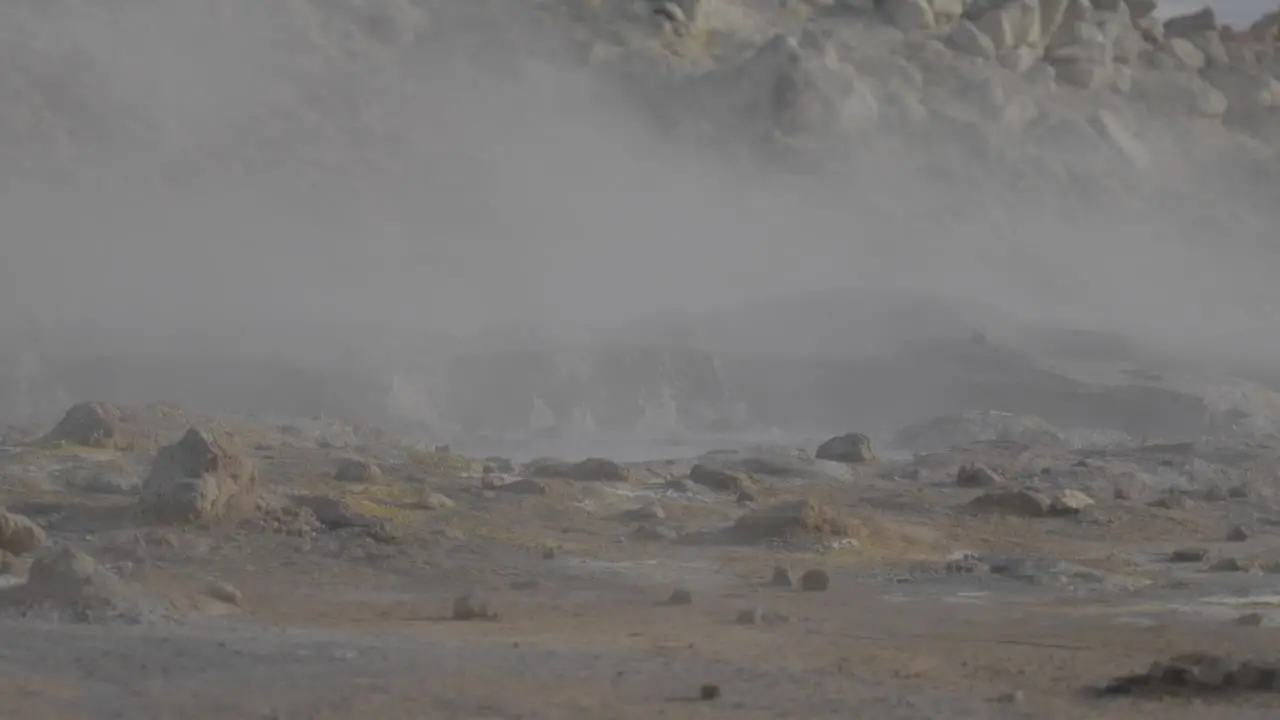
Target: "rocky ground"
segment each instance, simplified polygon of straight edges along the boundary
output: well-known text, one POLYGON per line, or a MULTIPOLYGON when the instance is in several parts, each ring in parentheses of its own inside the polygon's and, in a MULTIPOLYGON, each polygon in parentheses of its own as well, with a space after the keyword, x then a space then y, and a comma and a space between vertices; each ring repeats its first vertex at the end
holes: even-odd
MULTIPOLYGON (((541 460, 516 468, 502 458, 472 459, 353 429, 350 443, 240 419, 190 416, 172 407, 124 408, 86 403, 40 437, 3 448, 0 537, 5 553, 0 628, 6 712, 15 717, 384 717, 554 718, 576 713, 594 717, 846 717, 853 710, 878 717, 1270 717, 1275 711, 1274 634, 1280 600, 1269 593, 1280 565, 1274 465, 1280 441, 1264 438, 1071 449, 1038 424, 1018 439, 982 439, 901 460, 885 460, 858 434, 833 439, 817 450, 746 446, 693 458, 622 465, 603 459, 541 460)), ((990 431, 990 419, 980 419, 964 432, 990 431)))
MULTIPOLYGON (((16 717, 297 718, 833 717, 914 718, 1271 718, 1280 706, 1275 580, 1280 574, 1280 400, 1260 382, 1186 373, 1187 364, 1076 356, 1069 370, 954 324, 947 340, 868 360, 736 357, 639 347, 589 358, 581 382, 535 352, 516 356, 532 378, 466 354, 426 391, 388 360, 348 394, 335 376, 264 363, 239 375, 219 355, 192 370, 159 351, 93 355, 41 341, 0 351, 0 418, 15 420, 0 445, 0 715, 16 717), (692 423, 723 448, 671 449, 672 458, 619 463, 590 448, 565 458, 474 457, 420 440, 453 421, 481 448, 487 430, 665 432, 692 423), (843 426, 847 434, 780 446, 743 442, 752 421, 768 427, 843 426), (157 387, 192 391, 177 405, 69 404, 76 398, 138 396, 157 387), (401 416, 421 412, 417 436, 376 422, 402 380, 401 416), (64 417, 55 424, 39 419, 53 397, 64 417)), ((26 29, 54 17, 96 27, 105 13, 160 12, 159 5, 13 2, 0 9, 0 105, 0 148, 12 192, 100 180, 140 156, 158 187, 222 187, 207 179, 364 181, 447 151, 411 133, 425 115, 440 127, 476 122, 475 108, 438 102, 442 88, 414 86, 415 71, 460 57, 515 84, 536 82, 531 56, 584 69, 665 144, 738 167, 810 177, 876 235, 929 238, 934 267, 981 253, 953 236, 1018 238, 977 263, 1048 253, 1049 276, 1125 284, 1067 241, 1106 232, 1170 240, 1144 261, 1168 270, 1274 239, 1280 145, 1277 17, 1243 28, 1221 28, 1211 11, 1169 18, 1146 0, 573 1, 543 3, 311 2, 270 3, 271 45, 298 59, 261 102, 190 143, 112 94, 81 55, 26 29), (1216 239, 1202 255, 1180 254, 1188 237, 1216 239)), ((214 346, 253 345, 231 319, 229 341, 187 316, 183 328, 214 346)), ((1233 290, 1273 284, 1268 264, 1242 262, 1233 290)), ((1211 281, 1178 275, 1179 294, 1195 298, 1211 281)), ((1056 337, 1058 357, 1092 337, 1056 337)), ((307 356, 332 359, 341 349, 318 341, 307 356)), ((384 337, 369 337, 364 362, 385 352, 384 337)), ((355 276, 357 252, 333 262, 355 276)), ((142 338, 164 347, 174 337, 157 331, 142 338)))

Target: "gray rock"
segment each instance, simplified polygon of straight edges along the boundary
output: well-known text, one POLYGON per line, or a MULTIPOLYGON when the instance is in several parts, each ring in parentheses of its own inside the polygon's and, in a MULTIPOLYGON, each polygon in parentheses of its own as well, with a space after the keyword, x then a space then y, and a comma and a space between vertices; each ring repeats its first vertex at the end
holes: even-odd
MULTIPOLYGON (((959 51, 986 60, 994 60, 997 56, 997 51, 995 45, 990 38, 981 31, 970 21, 963 19, 957 23, 950 36, 950 43, 959 51)), ((1006 53, 1011 51, 1006 49, 1006 53)))
POLYGON ((1251 535, 1242 525, 1236 525, 1231 528, 1225 538, 1227 542, 1244 542, 1250 539, 1251 535))
POLYGON ((456 597, 452 606, 451 619, 462 621, 496 619, 496 614, 492 612, 488 599, 481 593, 473 590, 456 597))
POLYGON ((1049 514, 1051 503, 1050 499, 1038 492, 1028 489, 993 491, 975 499, 968 505, 977 511, 1026 517, 1043 517, 1049 514))
POLYGON ((1190 41, 1181 37, 1176 37, 1167 41, 1165 47, 1168 53, 1186 68, 1193 71, 1204 69, 1207 63, 1205 54, 1190 41))
POLYGON ((334 479, 340 482, 354 484, 372 484, 381 482, 384 478, 382 471, 377 464, 362 458, 348 457, 339 459, 333 474, 334 479))
POLYGON ((794 581, 790 569, 783 566, 775 566, 771 577, 770 584, 775 587, 784 587, 789 588, 794 587, 794 581))
POLYGON ((1095 501, 1083 493, 1073 489, 1064 489, 1055 494, 1051 501, 1049 511, 1050 515, 1077 515, 1086 509, 1095 505, 1095 501))
POLYGON ((746 474, 729 470, 719 469, 698 463, 691 468, 689 478, 691 482, 718 492, 733 493, 739 493, 749 489, 751 485, 750 479, 746 474))
POLYGON ((160 449, 144 482, 138 508, 144 516, 162 522, 184 522, 219 519, 238 511, 249 511, 255 508, 258 498, 257 473, 252 463, 243 453, 229 435, 191 427, 178 442, 160 449))
POLYGON ((853 464, 859 464, 869 462, 875 459, 870 440, 867 436, 860 433, 847 433, 847 434, 829 439, 821 444, 817 449, 815 455, 818 459, 853 464))
POLYGON ((691 605, 693 601, 693 597, 692 592, 686 589, 675 589, 667 599, 666 604, 674 606, 680 606, 691 605))
POLYGON ((1205 561, 1210 554, 1208 549, 1195 547, 1188 547, 1176 549, 1170 554, 1170 561, 1176 563, 1193 563, 1205 561))
POLYGON ((828 573, 820 569, 811 569, 802 574, 799 581, 799 586, 802 591, 809 592, 820 592, 825 591, 829 588, 830 580, 828 573))
POLYGON ((47 541, 46 533, 40 526, 25 516, 9 512, 0 506, 0 551, 7 552, 17 557, 34 551, 44 546, 47 541))
POLYGON ((929 32, 934 30, 936 25, 934 12, 929 0, 886 0, 884 7, 897 28, 907 33, 918 32, 929 32))
POLYGON ((958 469, 956 477, 956 486, 967 488, 990 488, 1004 484, 1004 478, 984 466, 978 465, 964 465, 958 469))

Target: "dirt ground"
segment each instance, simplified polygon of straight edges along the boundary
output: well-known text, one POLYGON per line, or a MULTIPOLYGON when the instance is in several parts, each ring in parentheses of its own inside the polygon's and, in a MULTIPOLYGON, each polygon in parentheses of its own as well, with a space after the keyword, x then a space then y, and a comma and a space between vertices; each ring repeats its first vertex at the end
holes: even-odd
MULTIPOLYGON (((1226 694, 1166 699, 1097 697, 1094 690, 1110 680, 1176 654, 1199 651, 1270 660, 1276 644, 1269 558, 1280 559, 1265 487, 1244 498, 1198 501, 1173 509, 1093 494, 1099 504, 1076 516, 1027 518, 974 513, 965 505, 983 491, 955 487, 950 467, 881 461, 809 479, 755 477, 752 503, 680 483, 689 470, 680 461, 635 466, 628 482, 541 478, 542 495, 517 493, 479 472, 479 462, 382 443, 336 449, 247 426, 239 430, 271 494, 339 497, 372 525, 299 530, 253 518, 162 527, 139 519, 135 494, 87 491, 77 479, 105 467, 144 473, 149 454, 80 448, 12 448, 4 455, 3 505, 44 525, 50 546, 76 547, 147 596, 159 612, 91 621, 10 604, 0 623, 0 716, 19 718, 716 718, 1275 718, 1280 694, 1226 694), (820 534, 749 541, 720 532, 744 511, 801 496, 854 520, 853 539, 820 534), (384 475, 371 483, 339 483, 331 477, 335 461, 357 454, 376 460, 384 475), (774 567, 826 570, 831 586, 821 593, 770 584, 774 567), (486 596, 494 619, 452 620, 453 599, 467 591, 486 596), (1209 551, 1203 562, 1170 563, 1169 551, 1191 544, 1209 551), (209 590, 212 577, 237 589, 238 599, 209 590), (1224 541, 1234 524, 1251 529, 1246 542, 1224 541), (1244 572, 1224 572, 1221 558, 1240 558, 1244 572), (639 519, 656 498, 666 517, 639 519), (689 604, 667 602, 677 588, 689 591, 689 604), (717 685, 719 697, 700 699, 703 685, 717 685), (1258 612, 1253 625, 1237 619, 1258 612)), ((1067 453, 1047 463, 1079 463, 1067 453)), ((10 583, 20 587, 24 557, 10 583)))

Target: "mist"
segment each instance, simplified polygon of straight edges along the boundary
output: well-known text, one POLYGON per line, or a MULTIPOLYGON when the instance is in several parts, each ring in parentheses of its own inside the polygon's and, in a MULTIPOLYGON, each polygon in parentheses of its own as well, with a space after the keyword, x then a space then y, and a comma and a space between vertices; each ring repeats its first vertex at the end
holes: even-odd
MULTIPOLYGON (((1175 353, 1206 359, 1267 362, 1280 348, 1274 213, 1238 164, 1205 162, 1153 130, 1145 137, 1158 161, 1141 199, 1071 195, 1071 184, 1038 191, 976 169, 967 177, 941 176, 932 168, 940 146, 867 131, 835 162, 803 171, 694 146, 655 127, 629 86, 583 62, 535 13, 501 3, 388 3, 375 23, 355 3, 229 0, 68 2, 7 4, 0 12, 4 162, 0 206, 5 225, 0 326, 30 329, 97 352, 227 353, 296 357, 356 352, 372 358, 391 353, 396 337, 473 335, 513 327, 566 336, 604 330, 617 332, 656 317, 725 323, 743 328, 724 341, 744 351, 874 354, 913 329, 874 333, 878 305, 903 297, 935 297, 957 318, 919 332, 1001 332, 1045 323, 1118 333, 1175 353), (808 324, 754 309, 811 296, 841 320, 816 312, 808 324)), ((1060 161, 1087 162, 1067 143, 1060 161)))

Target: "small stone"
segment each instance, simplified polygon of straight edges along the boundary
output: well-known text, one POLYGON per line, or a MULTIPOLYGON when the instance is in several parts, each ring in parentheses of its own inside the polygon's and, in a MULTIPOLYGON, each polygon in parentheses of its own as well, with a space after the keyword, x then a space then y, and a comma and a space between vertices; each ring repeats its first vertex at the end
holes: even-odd
POLYGON ((1260 613, 1255 612, 1242 615, 1233 620, 1232 623, 1239 626, 1250 627, 1258 627, 1264 624, 1265 617, 1260 613))
POLYGON ((1232 499, 1248 499, 1251 495, 1249 487, 1245 485, 1237 485, 1228 489, 1228 497, 1232 499))
POLYGON ((457 506, 454 501, 440 493, 430 492, 423 501, 423 507, 432 510, 440 510, 451 509, 457 506))
POLYGON ((748 505, 756 501, 756 496, 747 490, 741 490, 737 495, 735 502, 740 505, 748 505))
POLYGON ((720 492, 726 492, 741 493, 750 489, 750 482, 747 476, 737 472, 714 468, 700 463, 694 465, 689 471, 689 480, 693 483, 720 492))
POLYGON ((45 531, 33 521, 22 515, 8 512, 0 506, 0 551, 5 551, 13 555, 18 556, 29 553, 46 545, 47 539, 45 531))
POLYGON ((1012 691, 1014 692, 1004 693, 996 698, 996 702, 1004 704, 1018 704, 1022 702, 1023 698, 1023 693, 1020 691, 1012 691))
POLYGON ((544 495, 548 493, 548 489, 546 485, 538 480, 529 478, 524 478, 498 485, 494 488, 501 492, 513 494, 526 495, 544 495))
POLYGON ((452 610, 452 619, 462 621, 482 619, 493 619, 497 616, 491 612, 487 598, 475 591, 470 591, 455 598, 452 610))
POLYGON ((356 484, 368 484, 380 482, 383 478, 383 474, 380 468, 374 463, 364 459, 351 457, 340 459, 334 472, 334 479, 340 482, 356 484))
POLYGON ((648 541, 666 541, 678 539, 680 535, 676 530, 664 525, 645 524, 637 528, 634 534, 637 539, 648 541))
POLYGON ((1202 497, 1207 502, 1223 502, 1229 499, 1229 496, 1226 490, 1218 486, 1214 486, 1207 489, 1202 497))
POLYGON ((1226 536, 1226 541, 1231 542, 1245 542, 1250 538, 1250 534, 1243 526, 1237 525, 1230 529, 1226 536))
POLYGON ((753 608, 749 609, 744 609, 739 612, 736 617, 735 622, 741 625, 755 625, 763 622, 763 610, 760 608, 753 608))
POLYGON ((790 569, 782 566, 775 566, 771 577, 770 584, 775 587, 784 587, 789 588, 794 587, 794 581, 790 569))
POLYGON ((542 551, 542 558, 548 560, 554 559, 556 556, 556 550, 552 547, 545 547, 542 551))
POLYGON ((1052 499, 1050 507, 1050 514, 1059 516, 1068 515, 1076 515, 1095 504, 1093 500, 1083 493, 1073 489, 1066 489, 1061 491, 1052 499))
POLYGON ((666 604, 674 606, 682 606, 692 604, 693 598, 691 591, 684 589, 676 589, 669 597, 666 604))
POLYGON ((665 510, 659 502, 655 500, 639 507, 627 511, 623 514, 624 519, 636 521, 657 520, 662 520, 666 518, 665 510))
POLYGON ((238 589, 226 582, 215 578, 210 578, 204 592, 211 598, 236 606, 240 606, 242 601, 242 594, 238 589))
POLYGON ((1170 561, 1177 563, 1187 563, 1202 562, 1208 557, 1209 553, 1208 549, 1202 548, 1189 547, 1185 548, 1175 549, 1170 556, 1170 561))
POLYGON ((1243 562, 1235 558, 1224 558, 1217 561, 1210 566, 1209 570, 1216 572, 1248 572, 1254 568, 1250 563, 1243 562))
POLYGON ((721 697, 721 691, 718 685, 711 684, 703 684, 700 689, 700 699, 704 701, 712 701, 721 697))
POLYGON ((1003 484, 1005 480, 999 475, 982 465, 964 465, 959 468, 956 475, 956 486, 967 488, 988 488, 1003 484))
POLYGON ((800 590, 808 592, 819 592, 826 591, 829 586, 829 576, 826 571, 819 569, 811 569, 802 574, 800 581, 800 590))

